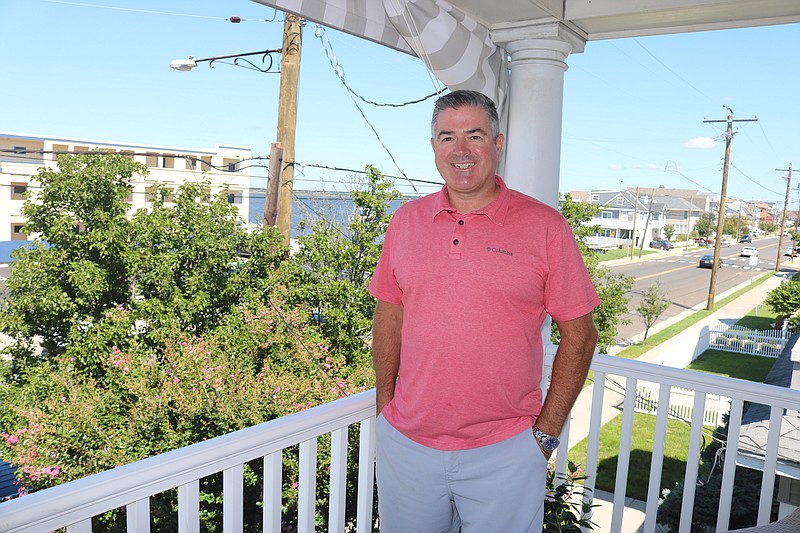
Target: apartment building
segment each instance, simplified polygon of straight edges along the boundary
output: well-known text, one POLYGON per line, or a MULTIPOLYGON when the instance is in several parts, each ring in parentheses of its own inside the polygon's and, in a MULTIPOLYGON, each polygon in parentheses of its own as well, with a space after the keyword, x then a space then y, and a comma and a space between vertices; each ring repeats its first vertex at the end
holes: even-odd
POLYGON ((146 176, 134 176, 133 191, 129 194, 130 214, 149 205, 154 197, 155 186, 164 186, 167 192, 163 197, 168 206, 171 198, 170 191, 176 191, 182 183, 210 179, 212 196, 223 193, 238 210, 241 220, 246 223, 249 213, 250 164, 251 148, 219 145, 212 149, 191 149, 152 145, 130 144, 108 141, 34 135, 0 131, 0 242, 29 240, 30 236, 24 233, 24 218, 21 213, 27 190, 35 193, 38 183, 32 179, 41 167, 57 169, 56 153, 76 153, 102 149, 112 151, 132 157, 137 161, 147 165, 150 173, 146 176))

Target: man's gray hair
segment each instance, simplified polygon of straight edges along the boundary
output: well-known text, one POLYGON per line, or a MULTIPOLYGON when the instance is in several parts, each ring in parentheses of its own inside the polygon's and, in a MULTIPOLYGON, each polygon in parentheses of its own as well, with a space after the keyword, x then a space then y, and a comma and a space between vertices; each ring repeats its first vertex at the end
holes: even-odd
POLYGON ((468 90, 456 90, 441 97, 435 102, 431 124, 432 137, 435 137, 435 129, 439 113, 443 110, 449 108, 456 109, 467 106, 478 107, 485 111, 490 121, 492 138, 496 140, 499 133, 499 118, 495 104, 490 98, 480 92, 468 90))

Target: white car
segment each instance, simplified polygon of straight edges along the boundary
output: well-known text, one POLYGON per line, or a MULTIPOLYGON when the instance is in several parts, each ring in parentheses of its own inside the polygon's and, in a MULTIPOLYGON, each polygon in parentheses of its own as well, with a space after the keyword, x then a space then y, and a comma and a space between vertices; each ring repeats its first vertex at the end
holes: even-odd
POLYGON ((740 256, 744 256, 749 257, 758 256, 758 249, 752 246, 744 246, 740 252, 740 256))
POLYGON ((784 254, 785 256, 796 257, 800 254, 797 248, 792 246, 788 246, 790 247, 787 247, 784 254))

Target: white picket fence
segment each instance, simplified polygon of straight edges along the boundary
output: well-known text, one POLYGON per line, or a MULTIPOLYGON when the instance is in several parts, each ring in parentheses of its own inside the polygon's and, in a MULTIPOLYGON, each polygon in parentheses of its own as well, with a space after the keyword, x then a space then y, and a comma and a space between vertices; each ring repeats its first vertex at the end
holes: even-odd
MULTIPOLYGON (((695 400, 694 390, 673 386, 670 390, 669 410, 668 415, 672 418, 688 421, 693 419, 693 408, 695 400)), ((705 400, 703 418, 703 425, 714 427, 723 425, 722 415, 730 411, 731 398, 715 394, 707 393, 705 400)), ((650 382, 639 382, 637 386, 637 390, 634 408, 636 412, 654 415, 657 413, 660 388, 659 384, 650 382)))
POLYGON ((709 328, 708 348, 732 352, 773 358, 777 358, 785 347, 790 335, 788 329, 756 331, 736 325, 729 326, 725 325, 718 325, 709 328))

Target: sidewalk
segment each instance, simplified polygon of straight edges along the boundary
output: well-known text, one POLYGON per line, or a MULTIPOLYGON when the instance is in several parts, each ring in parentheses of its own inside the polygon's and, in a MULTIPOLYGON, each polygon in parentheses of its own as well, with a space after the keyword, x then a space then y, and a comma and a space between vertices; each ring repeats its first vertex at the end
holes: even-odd
MULTIPOLYGON (((701 331, 705 328, 722 323, 733 324, 758 305, 761 305, 769 292, 781 283, 783 276, 774 274, 767 280, 698 322, 679 333, 668 342, 663 342, 642 355, 637 360, 663 364, 670 354, 681 353, 685 350, 694 352, 701 331)), ((587 436, 589 431, 589 415, 591 408, 593 385, 583 389, 573 408, 568 441, 571 447, 587 436)), ((626 498, 622 533, 639 533, 644 522, 645 502, 626 498)), ((602 491, 596 491, 594 503, 600 505, 594 509, 592 521, 599 525, 598 531, 604 531, 603 525, 610 524, 613 506, 613 495, 602 491)), ((601 420, 603 425, 621 413, 623 395, 608 388, 604 395, 604 403, 601 420)), ((651 329, 651 335, 681 320, 703 307, 689 309, 651 329)), ((716 296, 718 301, 750 284, 750 280, 716 296)), ((623 347, 615 347, 611 354, 618 353, 623 347)), ((633 340, 640 340, 641 335, 636 335, 633 340)))

